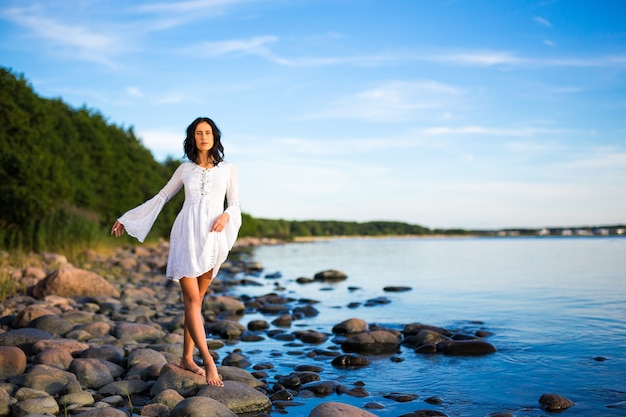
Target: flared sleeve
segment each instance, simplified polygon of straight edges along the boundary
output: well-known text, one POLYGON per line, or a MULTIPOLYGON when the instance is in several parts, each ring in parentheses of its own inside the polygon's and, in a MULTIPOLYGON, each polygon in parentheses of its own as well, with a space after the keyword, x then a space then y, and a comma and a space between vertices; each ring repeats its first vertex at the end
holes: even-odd
POLYGON ((124 227, 127 233, 132 236, 143 242, 166 203, 179 191, 183 184, 181 174, 182 164, 175 172, 164 188, 156 195, 142 204, 128 211, 117 219, 124 227))
POLYGON ((238 233, 242 223, 241 211, 239 201, 239 192, 238 173, 235 165, 230 163, 230 173, 226 191, 226 197, 227 207, 225 211, 229 216, 229 220, 224 229, 228 250, 232 249, 237 239, 238 233))

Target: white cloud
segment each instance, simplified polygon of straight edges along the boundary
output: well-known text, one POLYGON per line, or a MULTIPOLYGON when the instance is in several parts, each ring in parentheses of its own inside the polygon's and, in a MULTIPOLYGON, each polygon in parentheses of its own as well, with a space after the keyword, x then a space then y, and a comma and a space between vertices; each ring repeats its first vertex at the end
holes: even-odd
POLYGON ((547 27, 552 27, 552 24, 548 20, 544 18, 539 16, 535 16, 533 19, 534 21, 540 25, 547 27))
POLYGON ((308 114, 302 119, 352 119, 368 121, 387 122, 407 121, 416 118, 420 112, 427 111, 431 114, 433 110, 438 110, 442 117, 449 115, 447 99, 452 96, 458 96, 463 94, 462 90, 453 86, 432 81, 402 82, 386 83, 370 89, 358 92, 350 96, 338 99, 326 106, 325 110, 308 114))

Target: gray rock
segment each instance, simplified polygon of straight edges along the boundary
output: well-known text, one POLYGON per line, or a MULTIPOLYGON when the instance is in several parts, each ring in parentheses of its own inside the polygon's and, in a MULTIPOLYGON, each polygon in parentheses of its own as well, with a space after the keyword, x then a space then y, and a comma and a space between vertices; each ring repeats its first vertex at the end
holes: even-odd
POLYGON ((26 374, 23 381, 23 386, 39 390, 44 391, 53 396, 59 394, 69 384, 78 380, 75 375, 69 372, 47 365, 35 365, 26 374))
POLYGON ((238 322, 230 320, 222 320, 211 327, 211 332, 218 335, 224 339, 231 340, 238 339, 246 330, 245 326, 238 322))
POLYGON ((103 362, 98 359, 84 358, 77 358, 69 365, 71 366, 67 369, 75 375, 82 386, 92 389, 98 389, 114 381, 114 379, 108 367, 103 362))
POLYGON ((160 392, 152 398, 154 403, 162 404, 166 406, 170 409, 174 408, 178 403, 185 399, 184 397, 174 390, 170 389, 167 389, 160 392))
POLYGON ((51 396, 46 396, 42 397, 32 398, 23 401, 19 401, 11 406, 11 412, 13 417, 24 417, 28 415, 57 415, 60 411, 59 407, 55 399, 51 396))
POLYGON ((169 364, 164 366, 163 371, 156 382, 151 389, 151 396, 155 396, 161 392, 170 389, 177 391, 181 396, 188 397, 196 394, 201 387, 201 386, 206 385, 206 381, 204 377, 175 365, 169 364))
POLYGON ((231 312, 235 314, 243 314, 245 309, 244 303, 237 299, 232 297, 224 296, 207 296, 203 303, 203 308, 208 310, 219 311, 227 311, 231 312))
POLYGON ((73 417, 128 417, 128 414, 111 406, 103 407, 93 409, 73 415, 73 417))
POLYGON ((206 386, 201 389, 197 395, 213 398, 223 404, 234 413, 243 415, 256 414, 270 411, 271 406, 271 402, 266 395, 244 383, 236 381, 224 381, 224 387, 206 386))
POLYGON ((56 315, 45 315, 35 319, 30 322, 28 326, 36 328, 47 332, 57 336, 62 336, 66 334, 73 329, 73 324, 66 320, 56 315))
POLYGON ((32 350, 34 344, 38 341, 53 338, 53 335, 47 332, 38 329, 30 328, 20 328, 18 329, 13 329, 0 334, 0 346, 11 346, 21 348, 27 356, 31 356, 34 352, 32 350))
POLYGON ((218 372, 224 381, 229 380, 242 382, 248 385, 253 388, 257 388, 265 386, 265 383, 255 378, 252 374, 245 370, 240 368, 229 366, 218 366, 218 372))
POLYGON ((121 381, 116 381, 109 383, 98 390, 98 394, 103 395, 118 395, 125 396, 144 392, 148 390, 148 385, 145 381, 139 380, 123 380, 121 381))
POLYGON ((59 397, 57 400, 58 405, 61 407, 61 410, 71 406, 86 406, 94 404, 94 400, 93 396, 90 392, 86 391, 80 391, 82 392, 69 393, 65 395, 59 397))
POLYGON ((307 417, 377 417, 376 415, 367 411, 348 404, 338 403, 340 402, 326 402, 315 407, 307 417))
POLYGON ((42 298, 48 295, 57 295, 65 297, 80 296, 106 296, 119 297, 120 295, 115 287, 96 273, 69 266, 64 266, 53 272, 45 278, 37 283, 33 290, 33 295, 37 298, 42 298))
POLYGON ((165 336, 165 332, 161 329, 147 324, 137 323, 128 323, 127 322, 118 324, 115 328, 114 334, 116 338, 127 342, 132 341, 138 342, 153 343, 165 336))
POLYGON ((240 368, 248 368, 251 364, 250 360, 240 353, 238 352, 232 352, 225 357, 222 361, 222 365, 229 366, 234 366, 240 368))
POLYGON ((226 406, 211 398, 203 396, 193 396, 182 401, 173 408, 170 414, 170 417, 237 417, 237 414, 228 409, 226 406))
POLYGON ((121 347, 112 345, 105 345, 87 349, 80 353, 79 357, 84 358, 93 358, 105 360, 119 365, 124 365, 125 359, 125 351, 121 347))
POLYGON ((127 361, 127 366, 131 367, 138 364, 145 364, 152 365, 154 364, 163 365, 167 364, 167 360, 162 353, 150 348, 138 348, 133 350, 128 354, 127 361))
POLYGON ((8 393, 8 392, 1 388, 0 389, 0 417, 7 417, 11 413, 10 404, 11 398, 8 393))

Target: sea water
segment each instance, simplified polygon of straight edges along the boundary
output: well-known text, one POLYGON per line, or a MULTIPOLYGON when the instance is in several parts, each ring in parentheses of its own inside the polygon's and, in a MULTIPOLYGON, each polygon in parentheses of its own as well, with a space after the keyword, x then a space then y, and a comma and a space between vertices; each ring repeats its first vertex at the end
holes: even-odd
MULTIPOLYGON (((530 237, 511 238, 414 238, 342 239, 257 247, 252 257, 266 268, 256 279, 262 286, 237 287, 236 293, 255 296, 274 292, 291 298, 317 300, 318 316, 295 320, 290 331, 311 329, 330 334, 335 324, 352 317, 360 318, 369 323, 400 330, 408 323, 422 323, 473 334, 477 329, 492 333, 486 340, 496 347, 497 353, 475 357, 417 354, 407 347, 392 355, 369 356, 371 365, 355 370, 333 369, 330 357, 309 358, 293 352, 296 348, 269 338, 264 341, 236 344, 253 363, 270 362, 276 364, 269 377, 289 374, 296 364, 322 365, 321 380, 335 380, 350 388, 361 381, 370 397, 359 398, 335 394, 322 398, 295 398, 301 405, 273 411, 272 415, 306 416, 318 403, 337 401, 364 408, 367 403, 377 403, 385 408, 369 411, 379 416, 396 416, 422 409, 440 410, 450 416, 485 416, 491 413, 508 411, 518 416, 539 416, 547 413, 539 408, 538 398, 545 393, 557 393, 577 403, 566 412, 566 416, 626 416, 626 237, 530 237), (296 283, 298 277, 312 278, 315 273, 330 269, 340 270, 349 276, 347 280, 337 283, 296 283), (390 393, 419 394, 416 400, 400 403, 386 397, 390 393), (411 287, 408 292, 386 292, 383 288, 392 286, 411 287), (367 301, 384 296, 389 303, 366 306, 367 301), (443 403, 434 405, 423 400, 437 396, 443 403), (275 274, 281 278, 265 278, 266 274, 275 274)), ((302 346, 302 350, 337 348, 331 338, 320 346, 302 346)), ((257 319, 270 321, 275 318, 255 313, 245 315, 242 323, 257 319)))

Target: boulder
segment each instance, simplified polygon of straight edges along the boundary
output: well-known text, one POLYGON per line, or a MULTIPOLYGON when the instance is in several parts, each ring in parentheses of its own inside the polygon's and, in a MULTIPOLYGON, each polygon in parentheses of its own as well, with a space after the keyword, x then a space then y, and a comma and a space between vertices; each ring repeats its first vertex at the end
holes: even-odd
POLYGON ((43 298, 48 295, 56 295, 65 297, 80 296, 105 296, 120 297, 119 291, 111 284, 102 277, 93 272, 84 270, 67 265, 56 270, 37 283, 33 289, 33 294, 35 298, 43 298))
POLYGON ((363 320, 358 318, 351 318, 335 325, 332 329, 332 333, 341 335, 358 333, 367 332, 369 329, 368 323, 363 320))
POLYGON ((343 281, 347 279, 347 275, 339 270, 327 270, 319 272, 315 274, 313 279, 316 281, 327 282, 338 282, 343 281))

